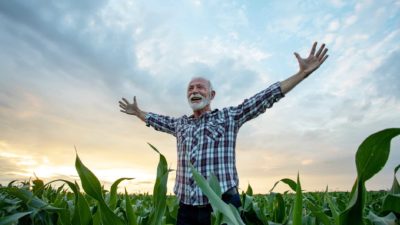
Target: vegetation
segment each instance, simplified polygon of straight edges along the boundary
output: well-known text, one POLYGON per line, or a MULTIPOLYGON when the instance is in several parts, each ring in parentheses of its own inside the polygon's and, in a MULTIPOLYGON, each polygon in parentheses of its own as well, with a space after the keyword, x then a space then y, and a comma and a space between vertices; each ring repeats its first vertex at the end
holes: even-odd
MULTIPOLYGON (((224 223, 230 224, 267 225, 287 224, 300 225, 388 225, 399 224, 400 214, 400 187, 396 175, 400 165, 394 168, 394 177, 391 189, 387 191, 367 192, 364 183, 381 170, 386 163, 389 156, 391 139, 400 134, 400 128, 391 128, 372 134, 359 147, 356 156, 357 177, 351 192, 326 192, 306 193, 302 192, 299 173, 296 181, 285 178, 277 182, 267 195, 254 195, 250 185, 241 195, 243 206, 238 210, 222 201, 220 187, 215 176, 207 180, 203 177, 192 167, 192 173, 198 185, 208 197, 213 208, 213 224, 218 225, 224 223), (284 194, 272 192, 276 185, 281 182, 289 186, 294 193, 285 192, 284 194)), ((78 184, 65 180, 55 180, 46 184, 37 178, 31 182, 11 182, 5 187, 0 187, 0 225, 23 224, 54 225, 149 225, 175 224, 178 207, 178 202, 175 196, 167 196, 167 183, 169 171, 165 157, 154 147, 150 145, 159 155, 159 160, 153 194, 129 195, 125 189, 125 194, 117 194, 117 188, 120 182, 132 178, 121 178, 115 181, 109 191, 104 190, 96 176, 85 166, 77 154, 75 166, 80 178, 82 193, 78 184), (57 188, 50 185, 56 182, 63 182, 61 186, 57 188)))

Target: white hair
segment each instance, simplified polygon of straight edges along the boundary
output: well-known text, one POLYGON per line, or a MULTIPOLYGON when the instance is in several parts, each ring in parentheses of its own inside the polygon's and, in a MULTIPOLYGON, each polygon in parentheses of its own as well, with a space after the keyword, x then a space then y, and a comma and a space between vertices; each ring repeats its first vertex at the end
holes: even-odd
POLYGON ((208 85, 210 94, 213 90, 214 92, 214 89, 210 80, 204 77, 198 76, 195 77, 192 77, 192 78, 189 83, 196 79, 201 79, 206 81, 208 85))

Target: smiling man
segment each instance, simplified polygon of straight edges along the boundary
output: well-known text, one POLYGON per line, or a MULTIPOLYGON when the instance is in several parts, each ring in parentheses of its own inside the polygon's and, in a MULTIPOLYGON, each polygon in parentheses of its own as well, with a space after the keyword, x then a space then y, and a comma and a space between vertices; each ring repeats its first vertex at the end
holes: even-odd
POLYGON ((244 100, 241 105, 212 110, 210 105, 216 94, 210 81, 201 77, 193 78, 189 83, 187 90, 187 96, 188 102, 193 111, 192 115, 175 118, 143 111, 139 108, 135 96, 131 104, 124 98, 119 103, 122 112, 136 116, 145 122, 147 126, 152 126, 155 130, 164 132, 174 135, 177 140, 177 149, 178 159, 174 191, 180 202, 177 225, 204 225, 211 224, 211 208, 207 198, 196 184, 190 171, 191 164, 207 179, 213 173, 217 177, 223 193, 222 198, 225 202, 233 205, 237 208, 241 206, 240 197, 237 189, 239 182, 236 166, 235 148, 237 135, 240 127, 246 122, 258 116, 263 113, 293 88, 318 68, 326 59, 328 50, 323 43, 316 53, 317 44, 315 41, 307 58, 301 58, 298 53, 294 53, 299 64, 299 71, 295 74, 282 82, 278 82, 261 91, 250 98, 244 100))

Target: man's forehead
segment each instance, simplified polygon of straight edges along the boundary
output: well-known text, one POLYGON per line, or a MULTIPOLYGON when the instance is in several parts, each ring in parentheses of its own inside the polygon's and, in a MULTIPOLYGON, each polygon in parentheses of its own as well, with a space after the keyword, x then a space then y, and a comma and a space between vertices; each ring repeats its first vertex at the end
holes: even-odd
POLYGON ((189 83, 189 87, 190 85, 203 84, 207 86, 208 84, 208 80, 207 80, 203 78, 196 78, 192 79, 189 83))

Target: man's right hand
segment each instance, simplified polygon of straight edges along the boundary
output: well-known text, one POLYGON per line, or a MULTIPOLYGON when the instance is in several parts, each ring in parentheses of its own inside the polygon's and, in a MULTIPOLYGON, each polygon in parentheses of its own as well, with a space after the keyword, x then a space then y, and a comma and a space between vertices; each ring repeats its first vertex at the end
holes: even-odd
POLYGON ((132 104, 128 102, 125 98, 122 98, 122 101, 119 101, 119 105, 121 109, 120 111, 127 114, 132 115, 134 115, 141 119, 143 121, 145 121, 145 118, 146 112, 141 111, 137 105, 136 96, 134 96, 132 104))

